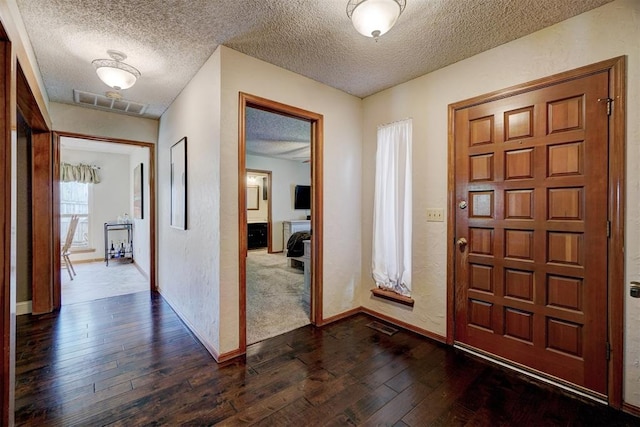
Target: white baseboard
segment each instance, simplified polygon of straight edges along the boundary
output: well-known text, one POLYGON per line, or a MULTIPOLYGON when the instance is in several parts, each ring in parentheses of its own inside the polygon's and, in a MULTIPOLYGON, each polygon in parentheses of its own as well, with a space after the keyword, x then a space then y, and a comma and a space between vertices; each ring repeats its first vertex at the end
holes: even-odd
POLYGON ((19 302, 16 305, 16 315, 32 314, 32 302, 30 299, 29 301, 19 302))

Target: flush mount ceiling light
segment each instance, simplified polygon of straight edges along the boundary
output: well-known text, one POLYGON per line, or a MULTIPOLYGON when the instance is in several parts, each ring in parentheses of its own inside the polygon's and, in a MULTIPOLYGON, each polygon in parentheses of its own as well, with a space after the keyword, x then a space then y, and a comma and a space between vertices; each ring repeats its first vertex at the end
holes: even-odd
POLYGON ((406 6, 406 0, 349 0, 347 7, 347 15, 351 20, 356 30, 362 35, 376 39, 391 29, 406 6))
POLYGON ((100 79, 109 86, 117 90, 121 90, 129 88, 134 85, 138 77, 140 77, 140 72, 135 68, 121 61, 128 57, 123 53, 113 50, 107 50, 108 55, 113 59, 97 59, 92 62, 100 79))

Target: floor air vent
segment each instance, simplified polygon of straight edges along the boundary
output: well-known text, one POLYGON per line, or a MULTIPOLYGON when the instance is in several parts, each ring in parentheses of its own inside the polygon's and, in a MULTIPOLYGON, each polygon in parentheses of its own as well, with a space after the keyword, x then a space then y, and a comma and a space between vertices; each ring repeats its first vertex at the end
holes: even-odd
POLYGON ((366 325, 368 327, 383 333, 390 336, 398 332, 398 329, 392 327, 376 321, 374 321, 366 325))
POLYGON ((143 115, 149 104, 142 104, 122 99, 110 98, 104 95, 96 94, 73 89, 75 103, 85 106, 90 107, 117 112, 135 115, 143 115))

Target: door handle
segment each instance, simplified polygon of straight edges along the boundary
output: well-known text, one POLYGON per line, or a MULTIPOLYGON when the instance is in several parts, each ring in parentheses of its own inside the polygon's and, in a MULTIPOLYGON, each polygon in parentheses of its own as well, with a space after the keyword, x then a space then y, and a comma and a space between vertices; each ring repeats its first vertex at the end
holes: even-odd
POLYGON ((463 248, 466 247, 466 246, 468 242, 467 242, 466 238, 462 237, 458 239, 456 243, 461 249, 465 249, 463 248))

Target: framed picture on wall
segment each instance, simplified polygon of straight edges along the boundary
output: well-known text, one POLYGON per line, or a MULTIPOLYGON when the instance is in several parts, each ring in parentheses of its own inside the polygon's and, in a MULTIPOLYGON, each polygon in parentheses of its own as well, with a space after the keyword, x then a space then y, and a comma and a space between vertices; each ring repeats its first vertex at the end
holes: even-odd
POLYGON ((263 177, 262 180, 262 199, 266 201, 268 198, 268 179, 267 177, 263 177))
POLYGON ((184 137, 172 146, 170 152, 171 174, 170 180, 171 184, 171 207, 170 226, 178 229, 187 230, 187 138, 184 137))
POLYGON ((140 164, 134 168, 133 175, 133 215, 134 219, 143 219, 144 201, 143 178, 143 163, 140 164))
POLYGON ((247 210, 259 210, 259 186, 248 186, 247 189, 247 203, 246 201, 247 210))

